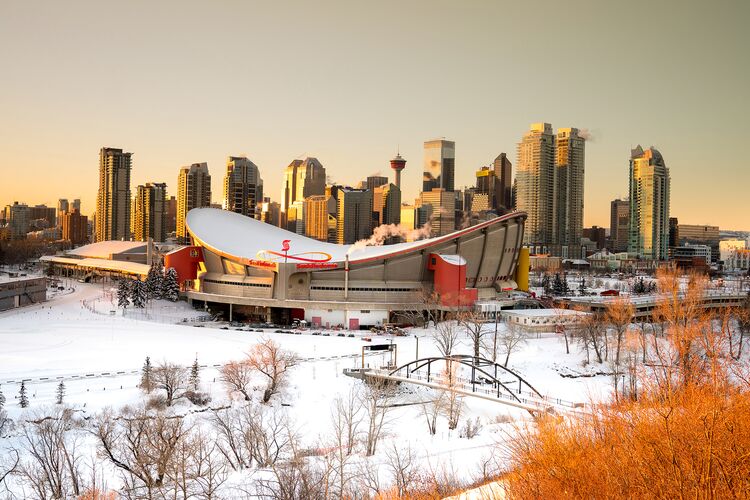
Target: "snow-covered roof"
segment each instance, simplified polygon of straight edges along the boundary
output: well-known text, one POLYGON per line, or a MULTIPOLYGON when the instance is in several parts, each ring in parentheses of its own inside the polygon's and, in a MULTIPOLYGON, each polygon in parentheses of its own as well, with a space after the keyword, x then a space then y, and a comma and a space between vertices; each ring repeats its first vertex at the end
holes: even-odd
POLYGON ((318 241, 236 213, 224 210, 211 208, 195 208, 187 214, 186 225, 189 232, 198 243, 223 255, 240 259, 257 259, 284 262, 286 254, 288 261, 328 262, 333 263, 344 262, 348 253, 350 262, 365 261, 423 248, 475 231, 487 226, 519 215, 514 213, 483 222, 477 225, 439 237, 390 245, 368 246, 361 242, 350 245, 341 245, 318 241))
POLYGON ((462 256, 458 255, 439 255, 440 258, 444 261, 450 264, 455 265, 464 265, 468 262, 462 256))
POLYGON ((551 309, 523 309, 505 310, 501 313, 511 316, 530 317, 528 318, 537 317, 548 317, 571 316, 585 316, 590 314, 588 313, 570 309, 553 308, 551 309))
POLYGON ((80 259, 61 256, 42 256, 39 261, 73 265, 83 268, 130 273, 144 276, 148 273, 150 266, 143 264, 133 262, 112 260, 95 258, 86 258, 80 259))
POLYGON ((105 259, 109 259, 111 255, 123 253, 146 253, 146 242, 123 241, 114 240, 112 241, 104 241, 86 245, 67 251, 66 254, 81 257, 85 257, 105 259))

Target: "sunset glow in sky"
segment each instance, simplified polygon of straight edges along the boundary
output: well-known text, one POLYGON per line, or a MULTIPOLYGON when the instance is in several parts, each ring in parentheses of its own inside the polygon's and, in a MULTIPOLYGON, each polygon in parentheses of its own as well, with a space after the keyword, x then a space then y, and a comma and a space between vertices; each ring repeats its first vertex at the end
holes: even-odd
POLYGON ((402 178, 406 201, 412 201, 421 186, 422 142, 440 136, 456 141, 456 187, 474 184, 474 172, 505 151, 516 166, 516 144, 532 122, 587 129, 592 136, 586 147, 585 225, 609 225, 609 200, 626 195, 630 147, 655 145, 662 153, 672 176, 671 214, 686 224, 716 224, 725 229, 749 229, 750 170, 746 153, 750 79, 750 1, 511 2, 501 1, 317 1, 281 2, 226 1, 124 2, 88 1, 44 2, 0 0, 0 203, 55 204, 58 197, 82 198, 84 214, 93 212, 98 179, 98 149, 106 145, 134 152, 132 183, 165 182, 174 195, 180 166, 207 161, 213 180, 213 199, 219 201, 227 155, 246 155, 260 167, 267 195, 278 201, 283 168, 297 156, 317 156, 334 182, 353 184, 375 172, 391 175, 387 164, 398 148, 408 163, 402 178))

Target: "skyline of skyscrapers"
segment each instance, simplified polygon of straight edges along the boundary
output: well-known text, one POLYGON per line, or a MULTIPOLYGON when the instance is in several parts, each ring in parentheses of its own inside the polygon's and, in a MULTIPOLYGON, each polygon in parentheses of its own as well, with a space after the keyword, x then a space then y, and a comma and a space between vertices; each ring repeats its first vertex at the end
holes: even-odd
POLYGON ((661 154, 657 149, 651 147, 644 151, 639 144, 635 149, 631 150, 630 163, 630 226, 628 252, 640 255, 647 259, 664 260, 668 258, 670 184, 669 171, 661 154))
MULTIPOLYGON (((517 145, 517 170, 514 184, 512 164, 505 153, 498 154, 490 165, 477 169, 475 186, 455 190, 455 142, 441 139, 424 142, 424 162, 423 189, 412 206, 404 202, 400 189, 385 176, 371 175, 359 183, 359 189, 327 183, 324 166, 314 157, 293 160, 283 171, 282 204, 263 197, 263 182, 259 167, 245 157, 228 156, 224 187, 224 208, 324 241, 339 241, 342 230, 350 240, 346 217, 353 211, 345 209, 347 198, 351 207, 362 205, 358 192, 368 192, 371 213, 369 225, 356 222, 356 233, 363 235, 379 225, 405 223, 417 228, 429 223, 433 237, 502 213, 511 207, 528 213, 524 242, 536 252, 545 252, 575 259, 586 252, 581 246, 585 168, 585 139, 576 128, 559 128, 555 132, 549 123, 533 123, 517 145)), ((92 215, 95 238, 142 239, 150 237, 163 241, 174 235, 180 243, 186 243, 185 216, 192 208, 212 205, 207 163, 196 163, 179 169, 177 197, 166 195, 166 184, 146 183, 129 201, 132 154, 117 148, 102 147, 99 153, 99 189, 97 193, 97 211, 92 215), (158 202, 162 209, 150 207, 149 191, 162 188, 164 199, 158 202), (158 219, 166 218, 166 223, 156 223, 157 229, 148 221, 156 212, 158 219)), ((608 248, 612 251, 629 251, 650 258, 667 258, 657 234, 647 235, 648 230, 630 225, 636 210, 648 210, 632 206, 628 200, 615 200, 611 202, 608 248)), ((61 237, 64 214, 80 211, 80 199, 59 198, 56 206, 16 204, 5 209, 2 220, 16 237, 25 237, 25 232, 44 230, 44 237, 51 233, 45 229, 57 227, 57 238, 61 237), (13 229, 9 224, 13 210, 13 229)), ((647 189, 666 175, 666 182, 660 189, 666 191, 668 205, 669 174, 658 151, 654 148, 644 151, 639 147, 631 152, 631 197, 634 188, 643 194, 641 205, 653 203, 647 189)), ((389 161, 395 178, 399 179, 405 160, 399 155, 389 161)), ((644 215, 633 224, 647 224, 649 219, 644 215)), ((655 224, 662 224, 660 215, 655 224)))

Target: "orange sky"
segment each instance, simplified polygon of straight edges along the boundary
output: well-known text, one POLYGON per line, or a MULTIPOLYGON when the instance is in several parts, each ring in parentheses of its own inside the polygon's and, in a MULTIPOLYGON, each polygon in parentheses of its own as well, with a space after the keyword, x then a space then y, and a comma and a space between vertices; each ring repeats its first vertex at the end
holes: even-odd
POLYGON ((84 213, 93 211, 97 185, 98 148, 105 146, 121 147, 134 153, 133 184, 164 181, 174 194, 179 166, 207 160, 213 177, 214 200, 219 200, 226 155, 246 155, 259 165, 268 195, 278 200, 283 168, 297 155, 318 156, 334 181, 351 184, 375 172, 385 173, 397 146, 408 162, 403 177, 405 201, 413 199, 421 184, 422 141, 442 136, 456 141, 456 186, 473 184, 473 172, 504 150, 515 163, 515 145, 531 122, 549 121, 554 127, 588 128, 593 135, 586 153, 585 224, 609 226, 609 200, 627 193, 629 148, 654 145, 661 151, 672 174, 672 212, 681 222, 750 230, 746 205, 750 175, 745 152, 750 66, 747 62, 749 2, 541 2, 454 1, 310 2, 34 2, 5 0, 0 6, 0 202, 55 203, 58 197, 82 198, 84 213))

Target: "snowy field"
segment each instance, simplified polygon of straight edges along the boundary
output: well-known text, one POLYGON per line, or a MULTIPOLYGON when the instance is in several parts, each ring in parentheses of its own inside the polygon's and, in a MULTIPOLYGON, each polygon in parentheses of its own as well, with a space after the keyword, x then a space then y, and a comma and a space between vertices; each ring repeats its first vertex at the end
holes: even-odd
MULTIPOLYGON (((418 341, 419 357, 438 354, 430 329, 408 329, 408 337, 388 337, 355 331, 355 338, 313 335, 309 331, 296 335, 220 328, 225 324, 207 323, 202 328, 191 322, 181 324, 136 320, 126 316, 111 303, 111 291, 99 285, 74 283, 74 291, 57 294, 44 304, 0 313, 0 387, 6 398, 5 409, 14 422, 53 408, 60 379, 66 384, 65 404, 91 417, 107 407, 117 408, 144 403, 146 395, 137 387, 143 362, 148 355, 154 364, 167 361, 189 367, 197 357, 200 368, 201 389, 211 396, 210 408, 232 403, 225 386, 219 381, 219 366, 242 357, 260 339, 271 338, 285 349, 296 352, 303 361, 291 370, 287 386, 274 400, 285 407, 305 446, 320 446, 331 432, 331 404, 362 381, 343 376, 342 369, 360 367, 363 344, 396 343, 399 366, 415 358, 418 341), (31 407, 20 409, 18 398, 20 381, 25 380, 31 407), (363 336, 372 337, 372 343, 363 342, 363 336)), ((448 468, 467 483, 479 477, 480 465, 495 452, 514 426, 530 418, 528 412, 495 402, 466 396, 461 421, 480 419, 483 425, 478 435, 472 439, 461 438, 459 430, 448 430, 446 420, 440 416, 436 435, 430 435, 419 402, 430 399, 429 388, 402 385, 398 399, 399 405, 391 411, 375 456, 357 460, 369 460, 376 469, 384 463, 384 452, 390 448, 411 448, 425 468, 448 468)), ((565 354, 565 342, 553 333, 531 338, 510 356, 509 366, 544 394, 574 402, 609 397, 611 381, 608 377, 563 378, 559 372, 580 371, 584 355, 571 343, 571 354, 565 354)), ((159 301, 149 306, 152 319, 199 316, 184 302, 175 304, 159 301)), ((235 473, 225 486, 225 497, 237 496, 232 487, 250 480, 251 473, 235 473)), ((17 430, 0 439, 0 452, 10 446, 21 446, 17 430)), ((199 408, 181 400, 171 411, 186 415, 199 408)), ((386 355, 368 356, 365 361, 372 366, 386 364, 386 355)), ((109 488, 116 489, 119 483, 116 473, 103 479, 109 488)), ((458 352, 471 353, 470 340, 463 336, 458 352)), ((87 441, 93 461, 95 447, 92 438, 87 441)), ((494 332, 494 323, 485 327, 494 332)))

